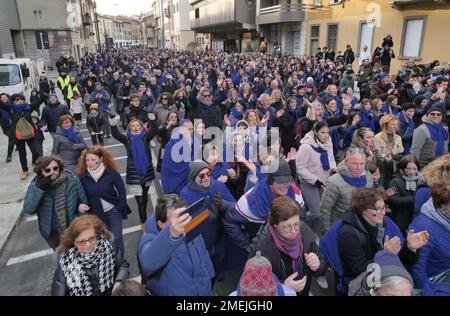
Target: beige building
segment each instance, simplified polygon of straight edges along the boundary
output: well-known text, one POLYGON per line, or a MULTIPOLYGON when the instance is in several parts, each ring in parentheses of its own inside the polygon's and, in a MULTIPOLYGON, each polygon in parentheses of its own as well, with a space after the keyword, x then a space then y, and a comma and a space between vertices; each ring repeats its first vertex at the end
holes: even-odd
POLYGON ((384 37, 388 34, 392 35, 394 44, 393 48, 396 58, 391 61, 391 72, 395 73, 402 63, 412 58, 421 63, 427 63, 436 60, 443 62, 450 61, 450 42, 446 33, 450 28, 450 5, 447 0, 393 0, 389 1, 375 0, 369 1, 321 0, 308 0, 312 3, 321 4, 320 8, 310 9, 307 13, 307 29, 306 54, 315 54, 316 48, 325 46, 330 47, 336 52, 345 50, 347 44, 351 44, 357 58, 364 45, 368 45, 370 52, 374 51, 377 46, 381 47, 384 37))
POLYGON ((154 27, 155 21, 153 12, 147 12, 149 13, 145 13, 141 16, 139 21, 140 25, 140 39, 144 47, 149 48, 157 48, 158 44, 157 43, 157 35, 156 31, 154 27))

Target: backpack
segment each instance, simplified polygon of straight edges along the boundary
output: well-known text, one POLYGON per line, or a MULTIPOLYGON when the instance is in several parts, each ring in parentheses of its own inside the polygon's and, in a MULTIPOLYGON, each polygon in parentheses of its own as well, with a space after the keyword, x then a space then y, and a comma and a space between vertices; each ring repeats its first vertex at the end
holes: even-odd
MULTIPOLYGON (((321 255, 337 275, 336 289, 337 293, 347 295, 347 286, 352 280, 352 278, 344 277, 344 272, 339 249, 339 236, 341 228, 344 224, 343 220, 339 220, 331 227, 325 236, 321 238, 319 250, 321 255)), ((402 233, 398 227, 389 217, 385 216, 384 219, 386 223, 386 228, 385 235, 387 235, 391 238, 394 236, 398 236, 403 244, 404 240, 402 233)), ((360 243, 363 247, 363 241, 365 237, 359 230, 352 226, 353 229, 357 235, 360 243)))
POLYGON ((450 268, 442 273, 434 277, 428 278, 425 281, 422 294, 424 296, 450 296, 450 268))
POLYGON ((36 131, 34 127, 23 117, 21 117, 18 121, 16 125, 15 135, 17 140, 27 140, 32 138, 36 136, 36 131))

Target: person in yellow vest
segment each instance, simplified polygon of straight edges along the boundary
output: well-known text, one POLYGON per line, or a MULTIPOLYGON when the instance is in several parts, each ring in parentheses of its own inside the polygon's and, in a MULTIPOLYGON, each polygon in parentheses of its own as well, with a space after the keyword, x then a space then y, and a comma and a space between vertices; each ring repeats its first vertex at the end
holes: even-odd
POLYGON ((70 105, 70 99, 67 97, 68 93, 68 87, 70 82, 70 78, 67 73, 64 69, 61 69, 60 74, 60 75, 57 79, 57 85, 58 87, 61 91, 65 100, 66 100, 66 104, 70 105))
POLYGON ((74 92, 78 92, 81 96, 81 97, 83 101, 83 90, 82 86, 78 83, 75 77, 71 76, 70 75, 70 80, 68 85, 67 86, 67 99, 71 101, 74 95, 74 92))

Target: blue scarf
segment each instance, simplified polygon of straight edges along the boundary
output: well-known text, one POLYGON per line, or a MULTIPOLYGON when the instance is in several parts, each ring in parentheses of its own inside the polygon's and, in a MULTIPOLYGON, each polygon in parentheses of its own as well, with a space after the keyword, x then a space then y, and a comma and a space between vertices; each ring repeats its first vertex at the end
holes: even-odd
POLYGON ((361 188, 365 187, 367 184, 367 180, 365 175, 364 175, 360 177, 352 177, 341 175, 341 176, 344 180, 346 182, 352 186, 354 187, 361 188))
POLYGON ((62 134, 74 143, 76 144, 80 144, 81 142, 80 138, 77 134, 76 136, 75 129, 72 127, 68 129, 61 128, 62 134))
MULTIPOLYGON (((264 220, 268 220, 268 216, 270 207, 272 202, 276 197, 271 190, 269 185, 267 181, 259 181, 253 188, 251 192, 246 193, 246 197, 248 202, 249 209, 253 215, 258 218, 264 220)), ((286 196, 288 196, 295 200, 295 194, 294 190, 291 185, 286 196)))
POLYGON ((25 111, 27 111, 31 109, 29 104, 25 104, 27 103, 23 104, 14 104, 13 109, 15 113, 19 113, 25 111))
POLYGON ((397 116, 400 120, 401 123, 407 125, 406 132, 405 130, 405 135, 412 135, 414 131, 414 127, 415 128, 413 119, 410 119, 408 122, 406 119, 403 112, 399 112, 397 115, 397 116))
POLYGON ((145 131, 142 130, 139 135, 135 135, 128 131, 128 136, 131 141, 131 151, 133 160, 137 174, 142 177, 146 175, 148 171, 149 165, 148 156, 144 144, 144 139, 146 135, 145 131))
POLYGON ((449 139, 449 135, 447 131, 445 129, 442 122, 441 123, 436 125, 436 124, 425 123, 430 133, 432 140, 436 142, 436 145, 435 156, 438 157, 444 154, 445 141, 449 139))
POLYGON ((223 175, 228 176, 228 172, 227 171, 229 168, 229 166, 227 162, 218 162, 215 167, 211 170, 212 176, 213 179, 216 180, 223 175))
POLYGON ((313 150, 320 154, 320 158, 323 170, 327 171, 330 170, 330 166, 328 156, 328 152, 320 147, 316 147, 312 145, 310 145, 313 150))
POLYGON ((241 120, 244 114, 245 114, 245 110, 244 110, 241 112, 237 111, 235 107, 232 107, 230 111, 230 115, 231 115, 238 120, 241 120))

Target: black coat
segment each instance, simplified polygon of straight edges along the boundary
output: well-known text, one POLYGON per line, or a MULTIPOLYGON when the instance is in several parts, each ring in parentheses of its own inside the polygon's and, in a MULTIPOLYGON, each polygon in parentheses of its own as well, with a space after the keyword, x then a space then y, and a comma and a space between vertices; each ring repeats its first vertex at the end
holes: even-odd
POLYGON ((199 101, 198 101, 196 110, 195 115, 195 119, 202 119, 203 122, 206 126, 206 128, 211 127, 218 127, 220 128, 222 126, 222 122, 221 111, 218 105, 214 104, 214 103, 210 105, 209 106, 199 101))
MULTIPOLYGON (((366 271, 367 266, 373 262, 376 253, 384 248, 384 238, 382 246, 376 241, 377 233, 377 228, 369 225, 364 219, 352 212, 347 212, 343 217, 343 225, 339 234, 339 247, 344 273, 344 277, 355 278, 363 272, 366 271), (358 234, 355 230, 359 230, 358 234)), ((405 242, 398 255, 404 265, 411 265, 416 263, 419 257, 417 253, 410 251, 405 242)))
POLYGON ((406 234, 406 230, 411 222, 413 218, 415 198, 416 191, 410 191, 406 190, 406 181, 401 176, 397 176, 389 182, 389 188, 396 187, 396 194, 390 197, 388 203, 392 212, 389 215, 392 220, 397 224, 404 235, 406 234))
POLYGON ((142 123, 146 123, 149 122, 148 115, 149 114, 143 105, 138 106, 140 107, 135 107, 132 105, 130 105, 124 109, 124 117, 123 124, 124 128, 126 128, 131 120, 137 119, 141 121, 142 123))
POLYGON ((104 130, 105 130, 106 126, 107 120, 102 113, 98 112, 98 115, 95 117, 88 115, 86 119, 86 126, 89 132, 89 133, 94 132, 98 133, 104 130))
POLYGON ((111 134, 114 138, 120 142, 125 145, 127 152, 128 159, 127 160, 126 179, 126 183, 132 185, 143 185, 155 179, 155 175, 153 166, 151 149, 149 145, 150 141, 154 138, 157 132, 156 120, 151 120, 151 124, 150 132, 148 132, 146 137, 144 141, 145 150, 147 154, 149 166, 148 170, 145 176, 141 176, 137 173, 132 156, 131 147, 131 142, 128 136, 121 134, 116 126, 111 126, 111 134))
MULTIPOLYGON (((267 258, 272 263, 272 270, 282 283, 291 275, 293 274, 291 258, 278 250, 272 237, 269 228, 269 224, 265 224, 260 230, 249 248, 249 259, 255 256, 257 251, 261 251, 261 255, 267 258)), ((303 252, 302 256, 304 273, 307 277, 307 281, 304 289, 301 293, 302 296, 308 296, 310 289, 312 280, 312 276, 321 276, 325 274, 328 268, 326 262, 320 257, 316 239, 317 237, 308 225, 302 222, 300 230, 303 238, 303 252), (314 253, 320 258, 320 268, 315 272, 311 271, 307 265, 303 255, 306 253, 314 253)))
MULTIPOLYGON (((128 276, 129 264, 124 258, 124 254, 121 253, 116 246, 113 237, 107 241, 113 246, 115 254, 115 268, 114 283, 120 281, 124 281, 128 276)), ((51 288, 51 296, 69 296, 69 291, 64 274, 59 264, 55 272, 51 288)), ((108 289, 103 293, 100 292, 99 285, 99 274, 98 267, 94 267, 85 271, 93 288, 93 296, 110 296, 112 292, 112 288, 108 289)), ((58 262, 62 254, 58 252, 58 262)))
POLYGON ((354 62, 355 58, 354 52, 351 50, 346 50, 344 53, 344 63, 345 65, 352 64, 354 62))
POLYGON ((273 120, 273 126, 280 128, 280 132, 281 144, 284 153, 286 156, 291 147, 297 148, 295 140, 295 134, 296 114, 288 111, 285 111, 283 115, 279 118, 275 116, 273 120))

